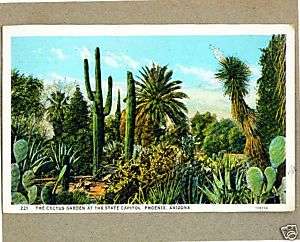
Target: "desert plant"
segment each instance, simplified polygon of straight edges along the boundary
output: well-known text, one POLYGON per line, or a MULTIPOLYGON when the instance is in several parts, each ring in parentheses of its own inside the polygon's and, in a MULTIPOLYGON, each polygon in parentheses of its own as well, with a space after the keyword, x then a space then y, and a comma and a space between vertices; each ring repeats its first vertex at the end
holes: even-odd
POLYGON ((155 184, 151 187, 146 192, 140 187, 139 186, 139 191, 131 198, 129 199, 128 203, 147 204, 176 204, 180 198, 181 192, 181 185, 180 181, 175 175, 170 173, 167 177, 166 181, 157 183, 155 184))
POLYGON ((69 98, 62 90, 57 90, 53 92, 49 95, 48 101, 49 99, 50 103, 47 108, 47 116, 49 120, 52 124, 54 133, 55 134, 55 138, 60 139, 62 138, 65 131, 66 131, 65 122, 65 116, 67 109, 68 102, 67 104, 67 102, 69 98))
POLYGON ((127 90, 126 106, 127 104, 126 113, 126 119, 125 140, 125 156, 126 160, 130 160, 132 157, 134 145, 134 137, 136 110, 136 99, 135 86, 135 82, 132 76, 132 72, 127 72, 127 90))
POLYGON ((115 125, 116 137, 116 141, 119 142, 121 141, 120 129, 121 115, 121 107, 120 94, 120 90, 118 89, 117 106, 115 114, 115 125))
POLYGON ((286 112, 285 108, 286 96, 285 90, 286 78, 286 65, 285 61, 286 57, 285 49, 286 43, 285 35, 273 35, 267 46, 261 50, 262 53, 260 58, 261 72, 261 76, 257 81, 257 100, 256 104, 257 124, 258 130, 260 131, 262 139, 266 147, 268 147, 272 139, 279 135, 285 135, 285 122, 286 112))
POLYGON ((266 154, 260 137, 258 131, 256 127, 256 119, 254 111, 247 104, 244 98, 248 93, 248 88, 247 90, 250 75, 251 73, 249 67, 242 61, 236 57, 231 56, 229 57, 223 57, 219 59, 220 67, 215 75, 216 78, 223 82, 224 94, 228 96, 231 101, 231 112, 232 116, 240 125, 246 137, 246 142, 244 150, 245 153, 256 160, 259 165, 264 166, 266 154))
POLYGON ((105 106, 103 106, 103 99, 101 83, 101 79, 100 56, 100 49, 97 47, 95 51, 95 78, 96 86, 95 84, 96 91, 92 91, 91 88, 89 76, 89 67, 88 60, 84 58, 84 70, 85 84, 87 92, 88 97, 91 102, 93 102, 92 110, 93 116, 93 175, 95 176, 97 173, 103 153, 103 148, 105 140, 104 126, 105 124, 105 116, 109 115, 112 105, 112 78, 110 75, 108 78, 108 91, 105 106))
MULTIPOLYGON (((55 204, 56 202, 56 191, 64 176, 67 169, 67 165, 64 165, 61 170, 56 180, 56 182, 50 182, 46 183, 43 187, 41 191, 41 201, 45 204, 55 204)), ((63 192, 68 192, 64 190, 63 192)))
MULTIPOLYGON (((277 175, 277 170, 280 165, 284 163, 285 159, 285 138, 281 136, 276 136, 271 142, 269 149, 270 160, 271 166, 266 167, 263 174, 260 168, 256 167, 250 167, 247 172, 247 183, 252 193, 253 203, 265 203, 276 196, 279 196, 281 200, 285 201, 284 194, 284 188, 285 184, 282 185, 280 189, 276 189, 274 185, 277 175)), ((282 184, 286 179, 282 179, 282 184)))
POLYGON ((74 151, 72 147, 69 147, 65 144, 61 142, 58 143, 53 145, 51 142, 51 148, 50 157, 51 161, 55 164, 55 167, 56 171, 60 172, 66 167, 62 180, 63 180, 63 188, 66 192, 67 191, 69 187, 69 182, 71 170, 72 168, 75 164, 80 158, 77 151, 74 151))
POLYGON ((124 158, 117 161, 113 171, 104 178, 108 186, 106 193, 106 202, 111 203, 126 203, 135 196, 141 188, 144 194, 149 188, 160 182, 166 181, 169 173, 179 164, 183 163, 186 159, 181 150, 176 146, 165 143, 159 143, 161 144, 151 146, 147 148, 139 148, 136 145, 133 157, 133 159, 129 162, 124 158))
POLYGON ((143 124, 148 123, 151 127, 155 138, 159 138, 161 126, 166 126, 168 122, 178 125, 187 119, 187 109, 184 103, 181 102, 182 99, 189 98, 186 94, 180 91, 182 81, 178 80, 172 80, 173 71, 168 69, 166 65, 162 67, 153 63, 152 67, 144 66, 140 72, 139 81, 136 82, 137 88, 136 92, 137 94, 137 120, 143 124))
POLYGON ((212 176, 206 176, 207 181, 207 185, 204 185, 199 187, 204 194, 206 198, 209 203, 222 204, 239 204, 248 203, 251 197, 249 190, 248 190, 245 182, 245 178, 246 166, 234 167, 230 164, 229 159, 224 162, 224 166, 216 172, 212 172, 212 176))
POLYGON ((34 185, 34 181, 36 174, 40 172, 46 165, 50 163, 43 154, 43 147, 41 147, 41 143, 35 144, 34 142, 29 146, 26 140, 21 139, 14 143, 13 148, 13 152, 15 157, 16 163, 11 164, 11 181, 12 203, 15 204, 21 204, 26 203, 33 204, 36 200, 38 192, 38 189, 36 185, 34 185))

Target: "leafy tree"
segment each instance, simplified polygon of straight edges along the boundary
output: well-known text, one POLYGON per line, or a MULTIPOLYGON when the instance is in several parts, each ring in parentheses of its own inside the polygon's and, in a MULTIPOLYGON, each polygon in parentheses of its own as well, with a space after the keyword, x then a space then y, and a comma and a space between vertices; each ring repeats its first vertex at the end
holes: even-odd
POLYGON ((118 135, 116 127, 116 117, 115 119, 114 115, 110 115, 106 117, 105 122, 105 139, 107 143, 114 142, 112 141, 117 141, 117 135, 118 135))
POLYGON ((232 116, 240 125, 246 137, 245 154, 255 159, 260 165, 264 165, 266 156, 264 148, 256 126, 256 119, 254 110, 249 107, 246 103, 244 98, 248 93, 248 86, 249 78, 251 73, 249 67, 237 57, 229 56, 231 57, 224 57, 219 60, 220 67, 215 75, 217 79, 223 82, 224 94, 228 96, 231 101, 231 112, 232 116))
POLYGON ((221 151, 224 151, 234 153, 239 153, 243 151, 245 143, 245 138, 240 129, 236 126, 234 122, 229 119, 222 119, 220 122, 216 121, 208 125, 208 126, 204 131, 205 138, 204 139, 202 149, 209 155, 216 154, 221 151))
POLYGON ((137 115, 136 119, 143 124, 148 122, 155 135, 155 139, 160 137, 161 129, 167 127, 169 123, 179 124, 187 119, 186 112, 187 114, 187 109, 185 105, 181 100, 188 97, 186 94, 180 91, 182 81, 178 80, 172 80, 173 70, 168 70, 166 65, 162 67, 153 63, 152 67, 145 66, 140 73, 139 81, 136 82, 137 86, 136 90, 137 104, 137 115))
POLYGON ((87 102, 84 98, 79 86, 77 85, 74 92, 71 97, 70 100, 65 109, 63 127, 64 125, 64 139, 67 144, 71 145, 73 149, 77 150, 80 155, 80 160, 76 164, 75 171, 77 175, 87 174, 91 172, 92 154, 92 133, 90 127, 90 115, 89 108, 87 102))
POLYGON ((14 69, 11 74, 11 108, 12 116, 15 117, 19 116, 30 117, 34 115, 36 118, 41 117, 44 111, 44 107, 41 101, 41 97, 43 89, 43 81, 30 75, 31 76, 27 76, 14 69))
POLYGON ((23 138, 27 140, 32 138, 42 140, 44 129, 43 131, 40 124, 42 120, 44 111, 44 106, 42 103, 43 81, 30 75, 27 76, 14 69, 11 73, 11 113, 12 123, 11 127, 12 131, 12 142, 23 138))
POLYGON ((203 142, 205 137, 204 130, 212 123, 216 121, 216 115, 209 112, 203 113, 205 114, 199 114, 201 113, 197 112, 196 113, 192 119, 191 120, 191 132, 199 146, 201 146, 203 142))
POLYGON ((262 137, 264 143, 266 147, 270 144, 271 140, 278 135, 282 135, 285 136, 285 84, 286 81, 285 76, 285 35, 274 35, 266 48, 262 49, 262 54, 260 60, 260 64, 262 67, 262 76, 257 80, 258 88, 257 95, 258 93, 257 106, 257 125, 262 137))
POLYGON ((67 107, 65 115, 65 128, 67 132, 71 135, 80 129, 87 129, 88 127, 90 117, 88 107, 87 101, 84 98, 82 94, 79 86, 77 85, 75 91, 70 99, 70 101, 67 107))

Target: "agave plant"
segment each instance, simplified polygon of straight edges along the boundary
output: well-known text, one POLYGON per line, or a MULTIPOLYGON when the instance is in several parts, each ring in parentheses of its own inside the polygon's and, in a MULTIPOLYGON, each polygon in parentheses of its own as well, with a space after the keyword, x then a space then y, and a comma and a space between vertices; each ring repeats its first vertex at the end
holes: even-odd
POLYGON ((251 199, 251 194, 247 187, 246 183, 245 178, 246 167, 244 166, 233 168, 227 161, 223 168, 217 171, 219 172, 212 174, 212 177, 206 177, 208 184, 201 187, 199 187, 206 197, 209 203, 220 204, 241 204, 248 203, 251 199))
POLYGON ((63 186, 64 190, 68 190, 69 185, 69 181, 71 169, 72 167, 80 158, 77 151, 74 151, 72 147, 68 147, 65 143, 60 142, 59 143, 55 145, 51 144, 51 150, 50 157, 51 161, 55 164, 55 167, 58 172, 61 172, 64 168, 64 166, 66 170, 63 174, 63 186))

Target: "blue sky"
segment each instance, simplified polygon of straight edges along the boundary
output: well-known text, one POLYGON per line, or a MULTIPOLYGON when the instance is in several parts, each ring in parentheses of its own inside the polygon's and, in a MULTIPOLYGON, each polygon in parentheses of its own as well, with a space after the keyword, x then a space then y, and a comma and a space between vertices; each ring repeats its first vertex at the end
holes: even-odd
POLYGON ((255 95, 256 81, 260 74, 259 60, 261 53, 260 48, 266 47, 271 36, 242 36, 135 36, 125 37, 121 36, 89 37, 13 37, 12 42, 12 68, 17 68, 21 73, 30 74, 44 80, 47 85, 60 80, 67 83, 77 82, 85 94, 85 89, 83 81, 83 58, 89 58, 91 80, 94 76, 94 50, 98 45, 100 48, 103 86, 106 90, 106 80, 109 74, 113 77, 114 94, 114 101, 116 97, 117 89, 120 88, 122 97, 126 96, 126 70, 132 71, 135 76, 142 67, 153 62, 163 65, 168 64, 169 68, 173 70, 173 79, 183 80, 182 88, 191 98, 185 101, 189 111, 189 116, 193 115, 197 110, 201 112, 209 111, 217 114, 218 117, 230 117, 230 103, 227 97, 223 96, 221 83, 214 79, 214 74, 218 68, 218 64, 209 46, 212 45, 218 48, 226 55, 236 55, 248 64, 252 72, 250 83, 250 93, 246 99, 250 106, 255 107, 255 95))

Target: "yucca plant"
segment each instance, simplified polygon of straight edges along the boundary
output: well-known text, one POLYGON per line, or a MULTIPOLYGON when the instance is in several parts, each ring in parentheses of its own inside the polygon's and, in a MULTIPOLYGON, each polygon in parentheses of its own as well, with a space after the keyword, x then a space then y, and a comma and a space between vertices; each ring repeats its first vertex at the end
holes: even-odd
POLYGON ((246 142, 244 152, 251 157, 257 160, 258 163, 262 166, 264 166, 266 154, 260 137, 256 128, 256 119, 254 110, 249 107, 245 101, 245 97, 248 93, 248 86, 249 78, 251 74, 249 67, 242 61, 236 57, 231 56, 229 57, 224 57, 219 59, 220 67, 215 75, 218 80, 222 81, 224 90, 224 94, 228 96, 231 102, 231 112, 233 119, 237 121, 240 125, 246 137, 246 142))

